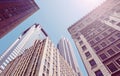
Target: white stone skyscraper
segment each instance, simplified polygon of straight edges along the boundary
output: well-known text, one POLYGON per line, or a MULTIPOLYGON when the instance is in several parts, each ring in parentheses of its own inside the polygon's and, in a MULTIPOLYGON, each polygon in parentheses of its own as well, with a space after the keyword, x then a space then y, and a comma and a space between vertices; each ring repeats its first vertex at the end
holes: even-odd
POLYGON ((26 51, 24 50, 30 47, 34 44, 35 40, 40 39, 38 40, 42 39, 41 40, 47 37, 47 35, 43 29, 44 28, 40 28, 42 27, 38 24, 35 24, 29 28, 22 33, 10 47, 0 56, 0 71, 2 71, 8 63, 14 59, 18 56, 22 54, 24 53, 22 52, 26 51))
POLYGON ((74 70, 76 72, 76 76, 81 76, 80 69, 79 71, 78 63, 75 56, 73 49, 68 39, 64 38, 61 38, 57 46, 59 50, 60 53, 63 57, 74 70))
POLYGON ((63 56, 60 55, 59 51, 55 46, 51 40, 49 38, 47 34, 39 24, 35 24, 23 32, 17 40, 12 44, 8 50, 3 53, 0 60, 1 66, 0 64, 0 69, 1 71, 0 76, 76 76, 76 74, 74 70, 63 57, 63 56))

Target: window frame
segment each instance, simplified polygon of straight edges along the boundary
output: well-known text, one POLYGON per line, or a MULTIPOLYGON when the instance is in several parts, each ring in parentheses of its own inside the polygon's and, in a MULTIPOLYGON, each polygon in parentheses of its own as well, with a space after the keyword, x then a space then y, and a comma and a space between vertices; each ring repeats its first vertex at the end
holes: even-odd
POLYGON ((94 72, 96 76, 104 76, 101 70, 98 70, 94 72), (96 72, 99 72, 99 74, 97 75, 96 72), (100 74, 100 75, 99 75, 100 74))
MULTIPOLYGON (((111 62, 108 64, 107 64, 107 66, 108 70, 112 73, 113 73, 117 71, 118 69, 115 64, 111 62), (117 70, 115 70, 112 72, 111 69, 109 69, 108 65, 111 65, 109 64, 113 64, 112 67, 114 64, 115 68, 117 68, 117 70)), ((112 68, 113 70, 113 67, 112 68)))
POLYGON ((115 62, 119 67, 120 65, 117 61, 119 59, 120 59, 120 58, 117 58, 116 60, 115 58, 115 62))
POLYGON ((94 59, 91 59, 89 62, 90 65, 92 69, 96 67, 97 65, 97 64, 94 59), (93 60, 94 64, 92 62, 93 60))
POLYGON ((99 55, 100 59, 103 61, 107 59, 108 58, 106 54, 104 53, 103 53, 99 55), (103 59, 102 59, 101 55, 103 54, 107 57, 103 59))
POLYGON ((115 55, 116 52, 111 48, 108 50, 107 51, 108 55, 112 56, 115 55), (112 51, 111 55, 109 51, 108 53, 108 51, 112 50, 112 51), (113 52, 114 52, 114 53, 113 54, 113 52))

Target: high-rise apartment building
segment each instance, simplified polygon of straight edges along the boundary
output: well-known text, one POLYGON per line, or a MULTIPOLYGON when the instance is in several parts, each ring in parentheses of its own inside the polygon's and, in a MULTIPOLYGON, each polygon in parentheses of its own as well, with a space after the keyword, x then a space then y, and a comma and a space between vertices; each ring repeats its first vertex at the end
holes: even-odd
POLYGON ((30 16, 40 8, 36 5, 36 4, 34 0, 0 0, 0 38, 1 38, 6 34, 9 32, 19 24, 23 21, 30 16))
POLYGON ((68 39, 65 38, 61 38, 57 46, 59 50, 60 53, 63 57, 74 70, 76 72, 76 76, 81 76, 80 72, 77 61, 75 57, 75 55, 73 51, 73 49, 68 39))
POLYGON ((120 0, 106 0, 103 4, 95 9, 87 15, 77 22, 70 27, 68 29, 75 43, 77 48, 78 48, 79 53, 82 59, 89 76, 120 76, 120 0))
POLYGON ((22 54, 24 53, 22 52, 26 51, 24 50, 30 47, 34 44, 35 40, 40 39, 42 40, 43 39, 47 37, 48 36, 47 33, 42 29, 44 28, 41 28, 39 24, 35 24, 29 28, 22 33, 10 47, 0 56, 0 70, 2 71, 8 63, 14 59, 18 56, 22 54))

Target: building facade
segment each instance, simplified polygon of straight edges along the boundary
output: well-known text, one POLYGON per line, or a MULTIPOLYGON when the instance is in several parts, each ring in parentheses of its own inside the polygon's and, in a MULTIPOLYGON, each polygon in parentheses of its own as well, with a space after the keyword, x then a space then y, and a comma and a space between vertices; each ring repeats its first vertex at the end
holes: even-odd
POLYGON ((0 59, 1 65, 0 67, 1 71, 0 76, 72 76, 76 76, 75 71, 69 65, 65 59, 60 55, 59 51, 48 37, 47 33, 43 30, 39 24, 35 24, 29 28, 22 33, 18 38, 10 47, 7 51, 4 52, 0 59), (66 67, 63 67, 64 66, 66 67))
POLYGON ((4 53, 0 56, 0 71, 4 70, 4 69, 7 64, 18 56, 22 54, 24 53, 22 52, 26 51, 24 50, 30 47, 34 44, 35 40, 40 39, 41 40, 45 39, 48 35, 47 34, 39 24, 35 24, 33 25, 29 28, 24 31, 16 40, 4 53))
POLYGON ((106 0, 103 4, 95 9, 87 15, 77 22, 70 27, 68 29, 75 43, 77 48, 78 48, 79 53, 82 59, 89 76, 120 76, 120 1, 118 0, 106 0))
POLYGON ((4 70, 0 74, 2 76, 76 76, 74 71, 64 59, 60 54, 58 50, 54 45, 49 38, 46 38, 42 40, 36 40, 34 43, 34 45, 24 51, 24 53, 18 56, 8 64, 4 70))
POLYGON ((39 8, 36 4, 34 0, 0 0, 0 38, 2 38, 2 37, 13 29, 26 19, 39 9, 39 8))
POLYGON ((67 62, 74 70, 76 72, 76 76, 81 76, 80 72, 77 61, 75 57, 75 55, 72 47, 68 39, 64 38, 61 38, 57 46, 59 50, 60 53, 67 62))

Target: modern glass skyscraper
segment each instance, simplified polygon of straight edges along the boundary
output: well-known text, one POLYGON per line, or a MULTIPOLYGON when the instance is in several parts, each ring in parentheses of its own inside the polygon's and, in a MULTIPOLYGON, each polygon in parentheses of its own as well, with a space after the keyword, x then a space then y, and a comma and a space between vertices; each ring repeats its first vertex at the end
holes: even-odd
POLYGON ((48 36, 44 30, 43 31, 43 27, 42 29, 39 24, 35 24, 29 28, 22 33, 10 47, 0 56, 0 68, 3 70, 7 64, 18 56, 22 54, 24 53, 22 52, 26 51, 24 50, 30 47, 34 44, 35 40, 39 39, 40 40, 41 40, 47 37, 48 36))
POLYGON ((70 27, 68 29, 78 49, 80 56, 81 56, 88 73, 89 76, 120 76, 120 0, 106 0, 102 5, 98 7, 90 13, 74 24, 70 27))
POLYGON ((0 0, 0 38, 2 38, 2 37, 13 29, 30 16, 40 8, 36 5, 36 4, 34 0, 0 0))
POLYGON ((74 70, 76 72, 76 76, 81 76, 81 75, 78 65, 77 61, 75 57, 75 55, 73 51, 73 49, 68 39, 64 38, 61 38, 61 39, 58 44, 57 46, 59 50, 60 53, 63 57, 74 70))

